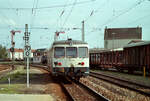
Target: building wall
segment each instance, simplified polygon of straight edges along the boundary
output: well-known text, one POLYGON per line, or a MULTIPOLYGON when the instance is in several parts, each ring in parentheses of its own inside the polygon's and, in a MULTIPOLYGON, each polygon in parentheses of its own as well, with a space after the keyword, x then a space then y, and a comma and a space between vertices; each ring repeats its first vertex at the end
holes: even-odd
MULTIPOLYGON (((14 52, 14 59, 16 59, 21 60, 19 59, 23 60, 24 58, 24 53, 22 52, 14 52)), ((12 59, 12 53, 10 52, 8 52, 8 58, 11 59, 12 59)), ((31 53, 31 57, 29 58, 33 58, 33 53, 31 53)))
POLYGON ((140 40, 138 39, 116 39, 112 40, 104 40, 104 48, 107 49, 114 49, 123 47, 128 44, 131 40, 140 40))
MULTIPOLYGON (((14 55, 14 59, 16 59, 21 60, 19 59, 23 60, 23 52, 15 52, 14 55)), ((8 56, 10 56, 8 58, 12 59, 12 53, 10 51, 8 56)))

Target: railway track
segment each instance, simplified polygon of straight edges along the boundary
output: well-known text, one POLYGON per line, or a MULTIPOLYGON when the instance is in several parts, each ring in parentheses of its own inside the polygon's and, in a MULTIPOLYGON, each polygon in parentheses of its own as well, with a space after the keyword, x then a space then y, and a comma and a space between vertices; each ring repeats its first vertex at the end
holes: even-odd
MULTIPOLYGON (((85 85, 80 82, 66 78, 62 77, 59 77, 55 80, 59 82, 65 93, 69 98, 70 100, 75 101, 110 101, 110 100, 106 98, 102 95, 99 94, 95 91, 85 85)), ((48 66, 38 65, 30 65, 33 66, 37 67, 41 68, 41 67, 46 70, 48 70, 47 67, 48 66)))
POLYGON ((108 75, 97 72, 90 72, 90 76, 100 79, 102 79, 103 80, 111 83, 119 86, 122 87, 135 91, 143 95, 150 97, 150 86, 148 86, 144 85, 129 81, 115 77, 108 75))
POLYGON ((72 80, 68 79, 62 79, 64 80, 60 83, 63 88, 67 94, 71 99, 73 101, 109 101, 109 99, 108 99, 103 96, 99 94, 95 91, 83 84, 77 81, 72 80))
POLYGON ((10 72, 13 71, 12 68, 13 67, 5 69, 4 70, 0 70, 0 78, 1 78, 6 75, 10 72))

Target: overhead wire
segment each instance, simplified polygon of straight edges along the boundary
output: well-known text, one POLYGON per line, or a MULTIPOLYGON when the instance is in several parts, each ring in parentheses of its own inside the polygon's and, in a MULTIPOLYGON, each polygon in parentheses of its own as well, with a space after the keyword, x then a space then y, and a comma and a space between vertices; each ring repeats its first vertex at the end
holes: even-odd
POLYGON ((105 2, 99 6, 96 10, 92 10, 89 15, 84 21, 86 22, 87 21, 92 17, 95 15, 97 14, 95 13, 98 13, 102 8, 103 7, 107 5, 109 1, 110 0, 106 0, 106 2, 105 2))
POLYGON ((119 14, 109 19, 103 24, 100 26, 104 26, 108 24, 113 22, 114 20, 123 15, 130 11, 136 7, 141 4, 145 1, 147 0, 138 0, 138 2, 137 2, 133 5, 119 14))
MULTIPOLYGON (((66 6, 64 5, 65 4, 61 5, 57 5, 51 6, 40 7, 36 8, 37 10, 48 9, 62 7, 66 6)), ((8 9, 17 10, 32 10, 34 8, 0 8, 2 10, 10 10, 8 9)), ((84 4, 95 1, 96 0, 87 0, 85 1, 77 2, 76 5, 84 4)), ((74 3, 70 3, 70 4, 65 5, 67 6, 71 6, 74 5, 74 3)))
POLYGON ((134 20, 134 21, 127 23, 130 24, 131 24, 141 20, 141 19, 145 20, 142 18, 145 18, 149 16, 150 16, 150 14, 146 15, 145 15, 134 20))
POLYGON ((59 25, 59 21, 60 21, 60 25, 61 27, 61 22, 62 16, 63 16, 65 12, 66 6, 69 0, 67 0, 65 4, 64 5, 63 9, 61 13, 58 17, 56 21, 56 25, 58 29, 59 25))
POLYGON ((0 12, 0 14, 4 19, 5 20, 1 20, 8 25, 8 28, 14 27, 12 28, 16 27, 14 25, 6 15, 2 12, 0 12), (7 21, 6 22, 6 20, 7 20, 7 21))
MULTIPOLYGON (((60 28, 68 31, 71 30, 82 29, 78 27, 73 28, 75 27, 71 28, 63 28, 65 27, 62 28, 60 28)), ((98 12, 98 10, 100 7, 95 11, 98 12)), ((97 0, 91 0, 93 2, 97 0)), ((76 2, 76 4, 77 4, 77 3, 76 2)), ((93 11, 93 13, 94 13, 94 12, 93 11)), ((91 16, 92 16, 92 15, 91 14, 91 16)), ((85 21, 85 20, 84 19, 84 21, 85 21)))
POLYGON ((32 29, 31 29, 34 25, 34 22, 36 18, 36 10, 38 6, 38 1, 40 0, 34 0, 33 5, 31 17, 31 21, 30 26, 31 28, 30 29, 30 33, 32 29))
MULTIPOLYGON (((101 26, 99 24, 96 28, 101 28, 106 25, 113 22, 115 20, 121 16, 125 14, 133 9, 144 2, 145 1, 147 0, 137 0, 139 1, 135 1, 137 2, 128 8, 124 10, 120 13, 118 15, 114 15, 103 24, 101 26), (100 26, 100 27, 99 27, 99 26, 100 26)), ((97 31, 95 30, 96 31, 91 31, 93 32, 97 31)))
POLYGON ((66 23, 69 18, 69 17, 71 14, 76 4, 77 0, 74 0, 74 2, 69 13, 68 14, 65 20, 64 21, 63 25, 61 26, 65 26, 66 23))

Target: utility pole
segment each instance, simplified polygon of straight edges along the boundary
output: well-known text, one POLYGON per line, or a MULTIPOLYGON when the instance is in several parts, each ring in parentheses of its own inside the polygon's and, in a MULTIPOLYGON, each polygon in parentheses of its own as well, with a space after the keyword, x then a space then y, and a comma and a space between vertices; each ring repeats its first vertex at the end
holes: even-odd
POLYGON ((25 44, 24 57, 26 58, 26 62, 27 76, 27 87, 29 87, 29 60, 31 52, 31 47, 29 43, 29 39, 30 33, 28 31, 28 24, 25 24, 25 31, 23 39, 25 40, 25 44))
POLYGON ((16 31, 12 30, 10 31, 11 33, 11 42, 12 48, 11 46, 10 50, 12 53, 12 69, 14 69, 14 50, 15 52, 14 46, 15 48, 14 36, 16 32, 21 33, 21 31, 16 31))
POLYGON ((85 41, 84 36, 84 19, 82 22, 82 41, 85 41))

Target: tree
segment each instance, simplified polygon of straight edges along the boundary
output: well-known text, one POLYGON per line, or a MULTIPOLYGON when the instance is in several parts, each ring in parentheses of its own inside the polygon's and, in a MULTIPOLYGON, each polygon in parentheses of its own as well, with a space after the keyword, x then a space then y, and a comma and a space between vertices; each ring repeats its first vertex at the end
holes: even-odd
POLYGON ((0 59, 6 59, 8 54, 7 55, 7 50, 5 46, 0 45, 0 59))

